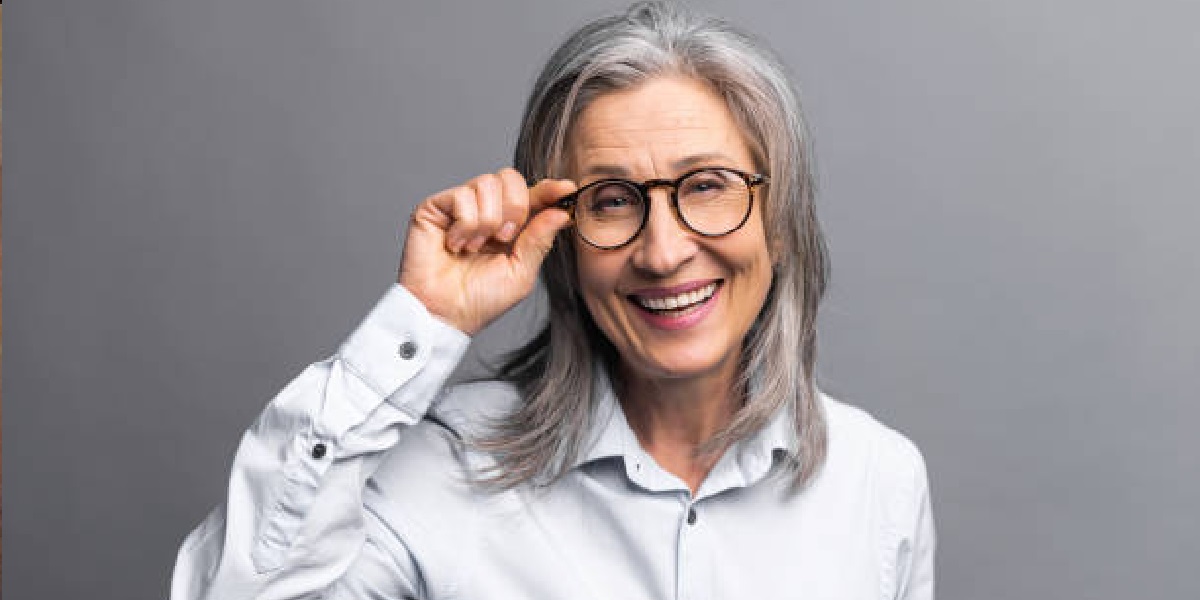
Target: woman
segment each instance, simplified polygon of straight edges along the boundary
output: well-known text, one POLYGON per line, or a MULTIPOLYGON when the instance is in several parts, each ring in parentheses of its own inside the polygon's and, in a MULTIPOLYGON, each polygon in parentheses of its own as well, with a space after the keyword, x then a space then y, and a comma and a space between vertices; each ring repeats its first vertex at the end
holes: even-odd
POLYGON ((228 500, 187 538, 179 555, 171 593, 176 600, 206 598, 931 598, 934 542, 924 465, 913 444, 863 413, 819 394, 812 383, 816 312, 826 273, 798 107, 779 63, 745 35, 667 4, 647 3, 583 27, 558 48, 535 85, 522 125, 514 166, 433 195, 414 210, 397 283, 331 359, 311 366, 278 395, 246 435, 235 459, 228 500), (442 389, 470 338, 532 291, 539 271, 550 297, 548 327, 515 354, 497 380, 442 389))

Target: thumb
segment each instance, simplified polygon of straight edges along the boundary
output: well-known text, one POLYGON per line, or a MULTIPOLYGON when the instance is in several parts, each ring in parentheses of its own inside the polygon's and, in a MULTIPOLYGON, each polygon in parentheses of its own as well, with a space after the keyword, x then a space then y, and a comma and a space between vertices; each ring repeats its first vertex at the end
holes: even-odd
POLYGON ((548 208, 536 214, 527 224, 513 244, 513 257, 519 268, 531 274, 536 274, 542 262, 552 247, 557 233, 562 229, 570 224, 571 218, 568 212, 559 208, 548 208))

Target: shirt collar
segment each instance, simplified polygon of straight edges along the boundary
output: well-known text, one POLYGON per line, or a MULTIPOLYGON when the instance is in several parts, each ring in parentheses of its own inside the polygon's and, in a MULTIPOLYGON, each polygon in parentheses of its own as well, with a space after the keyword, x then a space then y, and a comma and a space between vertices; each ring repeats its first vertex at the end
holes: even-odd
POLYGON ((594 381, 593 394, 596 404, 594 408, 588 437, 589 442, 585 450, 576 460, 572 468, 595 461, 612 457, 625 457, 640 448, 635 435, 629 425, 616 397, 605 367, 598 361, 593 371, 596 375, 594 381))
MULTIPOLYGON (((573 464, 572 469, 605 458, 622 457, 628 460, 643 454, 641 447, 624 414, 616 397, 606 368, 598 362, 595 369, 594 397, 596 402, 588 438, 590 442, 573 464)), ((735 445, 727 454, 737 453, 733 458, 745 468, 747 461, 770 461, 776 451, 781 451, 797 459, 799 451, 793 428, 793 409, 789 406, 777 411, 762 429, 735 445)))

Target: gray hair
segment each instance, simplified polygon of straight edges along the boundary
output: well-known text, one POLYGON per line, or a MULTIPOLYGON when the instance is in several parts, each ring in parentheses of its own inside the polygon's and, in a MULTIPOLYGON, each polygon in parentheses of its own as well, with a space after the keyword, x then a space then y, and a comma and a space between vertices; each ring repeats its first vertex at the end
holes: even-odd
MULTIPOLYGON (((566 176, 566 138, 581 112, 600 95, 630 88, 659 75, 684 75, 706 83, 724 100, 739 125, 745 129, 757 168, 771 176, 762 213, 775 266, 770 293, 744 344, 739 389, 746 390, 746 401, 727 426, 699 449, 703 452, 723 448, 760 430, 778 410, 792 409, 796 451, 786 459, 794 490, 807 483, 824 462, 827 444, 826 427, 813 379, 816 344, 816 314, 826 283, 828 267, 823 237, 815 214, 813 180, 807 132, 796 97, 782 63, 760 42, 719 19, 696 15, 673 3, 654 1, 634 4, 624 14, 596 20, 576 31, 554 52, 538 78, 526 106, 515 153, 515 166, 529 181, 566 176)), ((583 452, 598 401, 595 383, 597 360, 612 372, 619 360, 615 349, 592 320, 579 295, 572 232, 564 230, 540 268, 549 301, 549 323, 535 338, 509 356, 500 369, 499 377, 516 384, 523 400, 513 411, 492 423, 492 431, 474 442, 497 458, 496 466, 484 481, 505 489, 525 482, 548 483, 563 475, 583 452)))

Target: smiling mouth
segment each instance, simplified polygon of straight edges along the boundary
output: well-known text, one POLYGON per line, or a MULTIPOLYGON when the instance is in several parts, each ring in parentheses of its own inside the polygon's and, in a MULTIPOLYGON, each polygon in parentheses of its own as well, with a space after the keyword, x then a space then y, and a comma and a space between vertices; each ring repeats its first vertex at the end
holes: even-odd
POLYGON ((722 281, 715 281, 698 289, 665 297, 656 297, 652 298, 635 295, 627 296, 630 300, 640 308, 649 312, 662 315, 679 315, 687 312, 691 309, 701 305, 713 297, 722 281))

